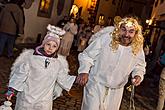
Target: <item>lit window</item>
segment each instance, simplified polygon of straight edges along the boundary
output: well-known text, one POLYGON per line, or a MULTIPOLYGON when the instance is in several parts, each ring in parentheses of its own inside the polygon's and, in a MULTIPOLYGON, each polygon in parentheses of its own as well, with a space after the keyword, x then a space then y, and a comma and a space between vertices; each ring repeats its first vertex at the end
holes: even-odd
POLYGON ((55 0, 40 0, 40 2, 37 15, 41 17, 45 17, 50 18, 52 10, 53 2, 55 0))
POLYGON ((79 10, 80 9, 76 6, 78 5, 73 5, 71 11, 70 10, 70 15, 73 14, 74 16, 75 17, 79 10))
POLYGON ((101 14, 99 17, 99 24, 102 25, 104 24, 104 20, 105 16, 101 14))
POLYGON ((42 0, 41 3, 40 10, 46 12, 48 12, 48 10, 50 6, 50 0, 42 0))

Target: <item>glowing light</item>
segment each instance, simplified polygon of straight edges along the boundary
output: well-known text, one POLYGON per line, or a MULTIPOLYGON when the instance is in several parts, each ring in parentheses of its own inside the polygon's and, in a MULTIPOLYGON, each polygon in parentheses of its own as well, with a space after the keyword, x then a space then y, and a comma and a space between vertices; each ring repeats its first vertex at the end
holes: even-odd
POLYGON ((149 25, 151 25, 153 21, 151 18, 150 20, 146 20, 146 23, 149 25))
POLYGON ((70 13, 70 14, 74 14, 74 18, 78 12, 79 8, 78 9, 77 5, 73 5, 71 10, 70 13))
POLYGON ((149 22, 149 20, 146 20, 147 25, 149 22))
POLYGON ((41 3, 40 10, 47 11, 50 6, 50 0, 42 0, 41 3))

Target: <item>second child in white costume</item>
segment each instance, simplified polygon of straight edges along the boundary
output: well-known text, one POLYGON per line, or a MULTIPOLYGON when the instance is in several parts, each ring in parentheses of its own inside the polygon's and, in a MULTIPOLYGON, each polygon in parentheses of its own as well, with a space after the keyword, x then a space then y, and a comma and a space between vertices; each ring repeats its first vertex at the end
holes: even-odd
POLYGON ((11 69, 12 70, 9 82, 9 89, 7 93, 6 92, 7 98, 9 101, 15 92, 13 91, 17 91, 17 98, 16 103, 15 110, 52 110, 53 97, 54 98, 59 97, 62 91, 62 89, 64 89, 68 91, 70 90, 75 80, 75 76, 72 76, 68 75, 68 65, 66 60, 65 57, 59 55, 58 56, 56 51, 58 50, 60 42, 60 40, 59 36, 64 34, 66 32, 55 26, 48 25, 47 29, 48 29, 47 35, 45 37, 42 43, 42 45, 33 50, 32 49, 26 50, 22 53, 20 55, 16 60, 11 69))

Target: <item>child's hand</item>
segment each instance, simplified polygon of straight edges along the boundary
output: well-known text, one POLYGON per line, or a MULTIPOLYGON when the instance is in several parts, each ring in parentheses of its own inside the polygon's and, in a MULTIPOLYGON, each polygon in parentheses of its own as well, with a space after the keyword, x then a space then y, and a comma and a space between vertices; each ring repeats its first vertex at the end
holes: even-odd
POLYGON ((15 90, 13 88, 9 87, 7 93, 5 94, 7 99, 7 100, 11 100, 11 99, 15 94, 15 90))

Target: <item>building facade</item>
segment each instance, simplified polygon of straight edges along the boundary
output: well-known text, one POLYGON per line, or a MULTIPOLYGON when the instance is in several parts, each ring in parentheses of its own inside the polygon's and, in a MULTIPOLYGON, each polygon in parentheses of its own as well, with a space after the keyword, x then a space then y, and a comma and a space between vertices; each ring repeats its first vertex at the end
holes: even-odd
POLYGON ((45 37, 43 36, 45 35, 47 30, 46 29, 47 25, 50 24, 56 25, 59 20, 63 19, 64 16, 68 16, 70 12, 71 7, 73 3, 73 0, 33 0, 33 2, 30 8, 28 9, 24 9, 25 20, 24 35, 24 36, 17 39, 16 43, 35 43, 38 35, 41 35, 41 37, 45 37))
POLYGON ((79 8, 81 7, 83 8, 81 14, 82 18, 86 21, 89 22, 91 21, 89 20, 94 21, 95 24, 99 24, 109 25, 109 22, 112 21, 115 16, 120 16, 122 17, 128 15, 134 15, 141 19, 143 22, 147 19, 149 19, 152 11, 152 7, 154 0, 74 0, 74 4, 78 6, 79 8), (93 19, 95 20, 90 20, 93 19))
POLYGON ((46 28, 47 24, 52 24, 56 25, 59 20, 63 19, 64 16, 68 16, 71 14, 70 11, 73 5, 77 6, 79 10, 80 16, 88 23, 94 24, 109 25, 113 25, 113 20, 115 16, 120 16, 122 17, 126 15, 131 14, 142 18, 144 22, 148 17, 150 14, 151 4, 150 4, 152 0, 32 0, 33 2, 30 8, 28 9, 24 9, 25 17, 25 26, 24 37, 20 38, 18 38, 17 42, 35 42, 39 34, 43 37, 46 33, 46 28))

